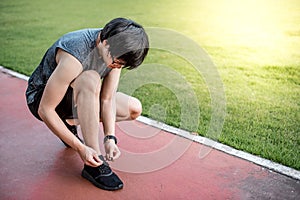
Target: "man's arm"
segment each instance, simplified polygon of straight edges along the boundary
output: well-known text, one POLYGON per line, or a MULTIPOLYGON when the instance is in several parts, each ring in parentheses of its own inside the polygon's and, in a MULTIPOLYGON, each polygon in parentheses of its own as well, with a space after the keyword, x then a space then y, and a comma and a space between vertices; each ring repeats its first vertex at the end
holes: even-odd
POLYGON ((71 82, 80 74, 82 70, 82 66, 80 62, 75 58, 71 55, 61 50, 58 50, 56 58, 57 66, 53 73, 50 77, 46 85, 40 104, 38 111, 39 115, 42 119, 55 135, 56 135, 76 150, 83 146, 80 141, 69 131, 62 121, 58 115, 55 110, 56 107, 60 102, 63 98, 71 82))
MULTIPOLYGON (((118 85, 121 72, 121 69, 115 68, 111 70, 111 71, 104 79, 102 85, 100 97, 100 114, 102 121, 104 130, 104 134, 105 136, 110 135, 115 135, 115 131, 116 111, 116 102, 115 98, 116 92, 118 85)), ((113 140, 109 140, 105 147, 108 159, 111 160, 117 159, 120 156, 120 152, 115 144, 113 140)))

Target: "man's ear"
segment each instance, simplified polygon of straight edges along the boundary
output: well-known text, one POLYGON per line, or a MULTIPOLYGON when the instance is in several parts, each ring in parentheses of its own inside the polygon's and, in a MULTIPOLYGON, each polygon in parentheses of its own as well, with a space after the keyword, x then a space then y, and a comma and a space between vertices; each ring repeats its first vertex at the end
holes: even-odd
POLYGON ((109 48, 109 44, 108 44, 107 40, 103 40, 102 45, 106 48, 108 49, 109 48))

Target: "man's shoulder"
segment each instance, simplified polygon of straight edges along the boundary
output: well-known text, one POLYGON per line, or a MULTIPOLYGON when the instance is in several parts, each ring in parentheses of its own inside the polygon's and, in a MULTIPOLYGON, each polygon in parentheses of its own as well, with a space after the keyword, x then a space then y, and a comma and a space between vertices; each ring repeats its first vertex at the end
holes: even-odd
POLYGON ((84 28, 86 29, 81 29, 72 31, 67 33, 64 35, 62 36, 65 37, 72 35, 71 36, 90 35, 94 35, 98 33, 103 29, 101 28, 84 28))
POLYGON ((89 47, 94 47, 96 40, 101 29, 93 29, 89 28, 87 29, 82 29, 74 31, 67 33, 64 35, 59 39, 58 40, 56 44, 59 45, 76 46, 76 48, 79 47, 83 48, 84 46, 89 47))

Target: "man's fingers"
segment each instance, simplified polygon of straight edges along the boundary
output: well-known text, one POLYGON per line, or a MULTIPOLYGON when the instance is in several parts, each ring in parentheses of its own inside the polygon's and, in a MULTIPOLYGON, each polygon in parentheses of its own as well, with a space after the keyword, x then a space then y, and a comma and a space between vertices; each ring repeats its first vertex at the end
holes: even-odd
POLYGON ((87 164, 93 167, 97 167, 101 164, 98 162, 96 162, 94 158, 91 159, 86 161, 88 162, 85 164, 87 164))
POLYGON ((113 160, 115 160, 119 158, 121 154, 122 153, 118 150, 120 149, 117 149, 113 158, 113 160))
POLYGON ((95 164, 96 162, 96 166, 99 166, 101 163, 102 162, 99 157, 96 151, 94 151, 93 154, 92 158, 92 162, 95 164))
POLYGON ((114 158, 114 152, 111 150, 109 153, 109 158, 112 162, 114 158))
POLYGON ((113 160, 115 160, 119 158, 121 154, 121 153, 118 147, 116 146, 114 151, 113 154, 114 152, 113 156, 113 160))
POLYGON ((106 147, 105 151, 106 149, 106 159, 109 161, 113 161, 119 158, 121 154, 121 153, 117 145, 111 143, 107 143, 109 144, 106 144, 105 149, 106 147))
POLYGON ((88 165, 95 167, 99 166, 101 164, 101 160, 100 160, 96 151, 90 148, 88 148, 88 152, 86 160, 88 165))
POLYGON ((100 163, 101 161, 101 160, 98 156, 96 152, 94 155, 94 160, 95 160, 100 163))
POLYGON ((107 153, 106 155, 106 159, 109 161, 112 161, 113 157, 111 156, 109 156, 111 155, 107 153))

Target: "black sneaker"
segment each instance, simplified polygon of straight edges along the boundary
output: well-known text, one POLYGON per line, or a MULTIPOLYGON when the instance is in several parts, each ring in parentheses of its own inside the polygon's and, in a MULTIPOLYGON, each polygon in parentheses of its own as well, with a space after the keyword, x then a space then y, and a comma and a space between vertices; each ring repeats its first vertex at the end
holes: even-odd
MULTIPOLYGON (((85 164, 81 175, 88 180, 97 187, 105 190, 109 190, 111 191, 121 189, 123 188, 123 183, 115 173, 113 172, 112 171, 107 162, 104 161, 104 163, 98 167, 93 167, 86 165, 85 164)), ((102 160, 100 156, 99 156, 101 160, 102 160)))
MULTIPOLYGON (((78 138, 81 142, 82 143, 84 144, 83 140, 79 137, 77 131, 77 127, 74 125, 69 125, 64 119, 63 121, 64 123, 69 130, 78 138)), ((61 140, 64 144, 66 147, 70 148, 70 146, 62 140, 61 140)))

